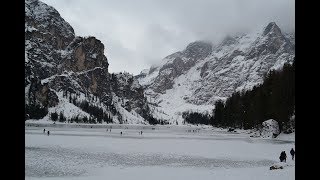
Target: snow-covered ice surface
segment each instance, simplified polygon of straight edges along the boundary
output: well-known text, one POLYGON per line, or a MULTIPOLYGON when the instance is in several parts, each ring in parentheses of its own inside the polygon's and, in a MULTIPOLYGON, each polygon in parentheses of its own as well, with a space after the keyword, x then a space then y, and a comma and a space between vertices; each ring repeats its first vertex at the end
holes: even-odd
POLYGON ((286 151, 288 155, 290 150, 294 145, 294 139, 290 135, 280 136, 284 139, 272 139, 250 138, 247 131, 238 130, 238 133, 230 133, 225 130, 206 126, 172 126, 128 125, 106 125, 102 126, 86 125, 61 125, 43 124, 39 128, 26 123, 25 134, 25 171, 26 179, 94 179, 142 179, 182 179, 186 180, 191 179, 247 179, 295 179, 295 164, 289 156, 283 169, 269 171, 269 167, 279 162, 278 158, 281 151, 286 151), (43 133, 44 128, 50 131, 50 137, 43 133), (112 128, 111 132, 106 130, 112 128), (142 130, 143 134, 138 133, 142 130))

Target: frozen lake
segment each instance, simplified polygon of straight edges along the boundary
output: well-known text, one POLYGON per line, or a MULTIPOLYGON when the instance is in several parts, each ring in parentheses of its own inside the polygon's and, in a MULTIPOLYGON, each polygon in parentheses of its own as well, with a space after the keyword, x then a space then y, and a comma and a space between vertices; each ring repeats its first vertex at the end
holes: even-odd
POLYGON ((230 133, 216 128, 191 126, 168 126, 116 125, 112 127, 111 132, 106 130, 112 126, 87 126, 39 125, 42 127, 26 126, 25 131, 25 171, 26 179, 126 179, 199 179, 294 179, 294 162, 290 158, 289 150, 294 146, 294 141, 250 138, 244 131, 239 133, 230 133), (279 161, 278 157, 281 151, 286 151, 288 157, 285 169, 269 171, 269 167, 279 161), (44 128, 50 131, 50 137, 43 133, 44 128), (144 131, 141 136, 140 131, 144 131))

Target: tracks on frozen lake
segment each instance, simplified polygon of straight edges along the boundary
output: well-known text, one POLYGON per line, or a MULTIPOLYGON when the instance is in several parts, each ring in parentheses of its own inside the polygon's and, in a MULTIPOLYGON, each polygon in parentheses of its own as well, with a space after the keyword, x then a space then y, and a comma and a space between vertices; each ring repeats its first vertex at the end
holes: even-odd
POLYGON ((254 167, 269 166, 275 163, 275 161, 267 160, 238 160, 224 159, 206 158, 199 156, 189 156, 173 154, 143 154, 139 153, 129 154, 105 153, 94 153, 76 150, 77 149, 67 149, 59 147, 49 147, 45 148, 35 147, 27 147, 25 148, 26 152, 26 176, 36 177, 49 176, 77 176, 85 174, 87 169, 103 167, 104 166, 122 166, 126 167, 141 166, 155 166, 178 167, 190 167, 214 169, 217 168, 235 168, 254 167))

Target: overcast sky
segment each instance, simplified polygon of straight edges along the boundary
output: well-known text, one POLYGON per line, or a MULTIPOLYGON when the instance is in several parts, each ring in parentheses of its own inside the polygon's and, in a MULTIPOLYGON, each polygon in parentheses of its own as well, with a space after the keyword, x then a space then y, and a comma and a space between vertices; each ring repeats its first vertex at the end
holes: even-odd
POLYGON ((178 51, 182 50, 191 42, 198 40, 209 40, 214 43, 216 43, 228 34, 249 31, 265 25, 274 20, 283 31, 293 31, 295 24, 295 4, 294 0, 40 0, 57 9, 62 17, 73 26, 76 36, 93 36, 102 41, 105 46, 105 53, 109 62, 109 72, 120 72, 124 71, 136 74, 156 63, 166 56, 178 51))

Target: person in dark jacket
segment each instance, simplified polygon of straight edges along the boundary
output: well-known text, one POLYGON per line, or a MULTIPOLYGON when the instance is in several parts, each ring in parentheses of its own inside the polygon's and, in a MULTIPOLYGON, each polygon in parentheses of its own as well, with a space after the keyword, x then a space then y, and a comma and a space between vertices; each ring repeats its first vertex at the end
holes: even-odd
POLYGON ((281 152, 279 158, 281 163, 283 160, 283 151, 281 152))
POLYGON ((50 131, 47 131, 47 135, 49 136, 50 135, 50 131))
POLYGON ((45 129, 43 129, 43 133, 45 133, 45 129))
POLYGON ((290 150, 290 154, 292 155, 292 160, 294 160, 294 158, 295 152, 293 148, 290 150))
POLYGON ((284 162, 282 161, 286 162, 286 158, 287 158, 285 151, 282 151, 279 158, 281 163, 282 162, 284 162))

